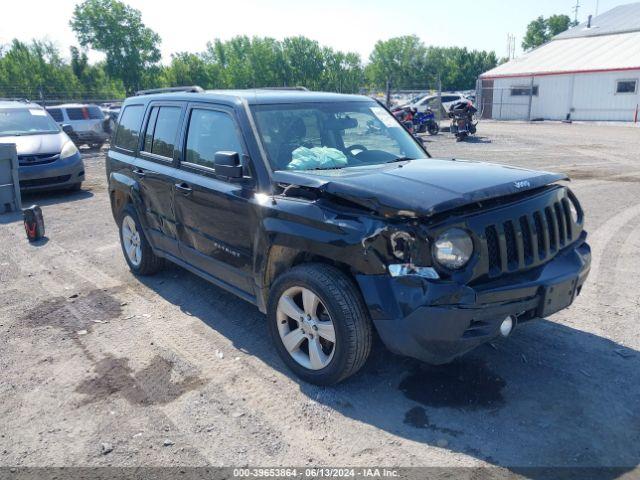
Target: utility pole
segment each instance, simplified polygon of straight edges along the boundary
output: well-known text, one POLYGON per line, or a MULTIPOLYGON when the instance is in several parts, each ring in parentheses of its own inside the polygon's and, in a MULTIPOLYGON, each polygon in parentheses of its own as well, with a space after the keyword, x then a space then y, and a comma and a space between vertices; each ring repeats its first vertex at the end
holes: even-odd
POLYGON ((572 9, 572 10, 574 13, 574 21, 577 25, 578 21, 578 13, 580 6, 580 1, 578 0, 576 0, 576 4, 572 9))
POLYGON ((515 58, 515 35, 510 33, 508 34, 507 35, 507 59, 510 60, 514 58, 515 58))

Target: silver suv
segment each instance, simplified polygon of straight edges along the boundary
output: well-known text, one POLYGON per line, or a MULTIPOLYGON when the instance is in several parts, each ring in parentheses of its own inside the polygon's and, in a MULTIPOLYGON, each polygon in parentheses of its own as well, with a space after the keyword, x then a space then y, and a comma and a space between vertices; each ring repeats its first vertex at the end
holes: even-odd
POLYGON ((109 137, 109 119, 97 105, 87 104, 64 104, 55 106, 47 107, 49 114, 61 125, 65 124, 70 126, 73 130, 70 134, 70 136, 77 146, 86 145, 96 149, 101 147, 109 137))
POLYGON ((37 104, 20 101, 0 101, 0 143, 11 143, 16 145, 19 164, 19 178, 21 190, 42 190, 64 188, 79 190, 85 177, 83 161, 77 148, 67 135, 47 112, 44 108, 37 104))

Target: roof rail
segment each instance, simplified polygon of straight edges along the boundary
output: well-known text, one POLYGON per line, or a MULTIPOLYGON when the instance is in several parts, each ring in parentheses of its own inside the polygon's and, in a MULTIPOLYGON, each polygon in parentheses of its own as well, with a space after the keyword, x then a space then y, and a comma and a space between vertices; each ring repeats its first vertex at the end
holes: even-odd
POLYGON ((257 89, 266 90, 270 90, 301 91, 309 91, 309 89, 303 86, 290 86, 292 87, 285 86, 279 87, 275 86, 277 87, 260 87, 257 89))
POLYGON ((195 85, 193 86, 183 86, 173 87, 161 88, 142 90, 135 92, 135 96, 144 95, 162 93, 179 92, 200 93, 205 91, 199 86, 195 85))

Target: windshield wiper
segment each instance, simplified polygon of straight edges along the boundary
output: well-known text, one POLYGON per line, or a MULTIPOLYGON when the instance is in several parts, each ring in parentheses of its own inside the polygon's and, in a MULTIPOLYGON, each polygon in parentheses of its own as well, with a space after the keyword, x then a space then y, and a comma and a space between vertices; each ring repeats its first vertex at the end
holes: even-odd
POLYGON ((385 163, 394 163, 404 161, 416 160, 415 158, 403 156, 402 157, 398 157, 394 159, 386 161, 385 163))

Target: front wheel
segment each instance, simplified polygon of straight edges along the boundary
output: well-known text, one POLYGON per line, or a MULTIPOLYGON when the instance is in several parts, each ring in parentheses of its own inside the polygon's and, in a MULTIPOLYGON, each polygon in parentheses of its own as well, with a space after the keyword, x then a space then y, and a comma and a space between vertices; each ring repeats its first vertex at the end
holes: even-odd
POLYGON ((323 264, 306 264, 295 267, 278 278, 271 289, 268 310, 268 327, 277 351, 284 362, 296 375, 308 382, 320 385, 333 385, 356 373, 364 364, 371 350, 372 336, 371 322, 358 290, 349 277, 335 267, 323 264))
POLYGON ((435 122, 433 122, 428 125, 428 133, 431 135, 437 135, 439 132, 439 125, 435 122))

